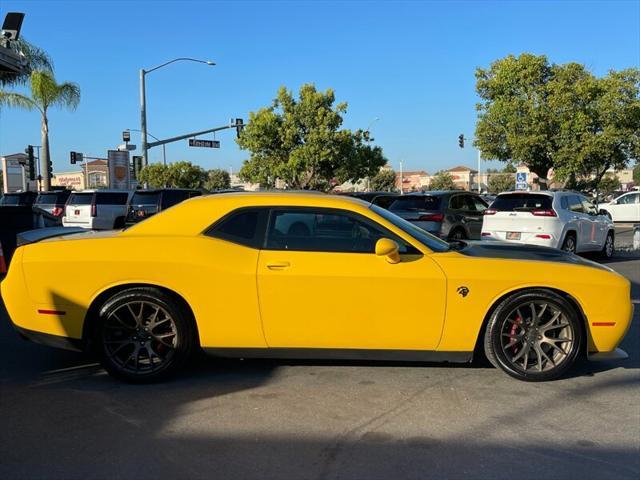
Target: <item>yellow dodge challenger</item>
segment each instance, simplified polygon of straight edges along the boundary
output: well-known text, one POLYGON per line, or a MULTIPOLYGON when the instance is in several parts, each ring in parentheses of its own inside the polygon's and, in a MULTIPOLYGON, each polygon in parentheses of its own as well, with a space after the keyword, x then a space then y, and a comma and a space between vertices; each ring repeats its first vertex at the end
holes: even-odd
POLYGON ((71 234, 32 242, 18 248, 0 290, 14 327, 25 337, 52 346, 95 352, 108 372, 129 381, 153 381, 177 371, 198 348, 220 356, 251 357, 359 359, 470 362, 474 353, 483 350, 491 363, 517 379, 532 381, 550 380, 562 375, 581 356, 622 359, 625 355, 618 347, 631 323, 630 281, 608 268, 568 253, 548 248, 497 243, 446 243, 385 210, 356 199, 312 193, 231 193, 193 198, 123 231, 71 234))

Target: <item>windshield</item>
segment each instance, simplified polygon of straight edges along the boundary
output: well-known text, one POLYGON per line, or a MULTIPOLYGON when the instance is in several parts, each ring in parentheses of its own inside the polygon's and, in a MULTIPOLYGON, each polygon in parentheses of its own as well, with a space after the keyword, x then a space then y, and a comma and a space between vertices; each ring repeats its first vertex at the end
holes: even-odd
POLYGON ((20 205, 21 203, 21 197, 18 195, 6 195, 0 200, 0 204, 5 205, 20 205))
POLYGON ((409 210, 413 211, 430 210, 438 210, 440 207, 440 197, 430 196, 416 195, 414 196, 405 196, 396 198, 394 202, 389 206, 389 210, 409 210))
POLYGON ((491 209, 498 211, 525 211, 541 209, 550 210, 552 207, 552 197, 548 195, 540 194, 518 193, 499 195, 491 205, 491 209))
POLYGON ((376 205, 371 205, 370 208, 376 213, 387 220, 391 223, 435 252, 442 252, 450 250, 450 245, 446 242, 432 235, 398 216, 376 205))
POLYGON ((72 194, 69 200, 69 205, 91 205, 93 200, 93 193, 79 193, 77 194, 72 194))

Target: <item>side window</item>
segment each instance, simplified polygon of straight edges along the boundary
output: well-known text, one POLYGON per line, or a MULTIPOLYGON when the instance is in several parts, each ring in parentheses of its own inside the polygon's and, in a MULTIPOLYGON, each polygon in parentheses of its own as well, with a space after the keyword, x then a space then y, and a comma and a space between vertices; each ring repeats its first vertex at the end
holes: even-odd
POLYGON ((590 215, 596 215, 598 214, 598 210, 596 209, 595 205, 586 198, 585 197, 581 197, 582 207, 583 205, 584 212, 590 215))
POLYGON ((123 192, 96 192, 95 197, 95 201, 96 205, 126 205, 128 198, 128 194, 123 192))
POLYGON ((187 198, 188 192, 184 191, 175 191, 167 190, 162 192, 161 208, 166 209, 170 207, 179 203, 187 198))
POLYGON ((218 222, 204 234, 208 236, 225 240, 235 243, 254 248, 260 248, 261 241, 262 237, 261 232, 266 210, 262 209, 243 209, 232 213, 218 222))
POLYGON ((465 200, 464 195, 455 195, 450 198, 449 204, 449 208, 453 210, 460 210, 465 209, 466 205, 465 204, 465 200))
POLYGON ((561 208, 565 210, 568 210, 569 206, 568 204, 568 200, 566 196, 562 196, 564 197, 561 197, 561 208))
POLYGON ((638 202, 638 198, 640 197, 640 194, 628 194, 619 198, 617 201, 618 204, 634 204, 638 202))
POLYGON ((320 209, 308 210, 273 210, 270 217, 265 248, 273 250, 282 250, 357 253, 374 253, 377 240, 383 237, 391 238, 398 243, 401 253, 414 253, 415 249, 382 227, 366 219, 347 212, 320 209))
POLYGON ((575 195, 572 195, 568 197, 569 206, 569 210, 575 213, 584 213, 583 207, 579 197, 575 195))
POLYGON ((479 197, 471 195, 465 195, 465 198, 468 210, 473 211, 482 212, 486 209, 488 205, 479 197))

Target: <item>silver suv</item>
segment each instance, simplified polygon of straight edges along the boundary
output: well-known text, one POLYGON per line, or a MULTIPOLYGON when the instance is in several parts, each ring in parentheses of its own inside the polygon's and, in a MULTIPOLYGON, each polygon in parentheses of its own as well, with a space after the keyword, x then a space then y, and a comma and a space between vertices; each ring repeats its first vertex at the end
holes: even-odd
POLYGON ((120 190, 86 190, 79 192, 75 192, 71 194, 65 207, 65 215, 62 220, 63 227, 72 226, 100 230, 106 230, 124 228, 127 211, 127 205, 132 192, 120 190))

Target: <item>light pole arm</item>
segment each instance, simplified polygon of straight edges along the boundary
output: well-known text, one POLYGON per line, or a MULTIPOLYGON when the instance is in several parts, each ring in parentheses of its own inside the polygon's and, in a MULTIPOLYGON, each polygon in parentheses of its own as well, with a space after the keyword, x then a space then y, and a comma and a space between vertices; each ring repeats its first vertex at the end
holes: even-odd
POLYGON ((167 139, 154 142, 148 144, 148 148, 166 144, 193 137, 227 129, 234 128, 238 127, 234 124, 224 126, 187 134, 174 137, 167 139))
POLYGON ((147 70, 143 70, 144 74, 146 74, 154 71, 175 62, 180 61, 190 61, 204 64, 213 66, 215 63, 211 61, 200 60, 188 57, 179 57, 147 70))

